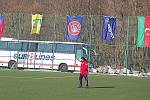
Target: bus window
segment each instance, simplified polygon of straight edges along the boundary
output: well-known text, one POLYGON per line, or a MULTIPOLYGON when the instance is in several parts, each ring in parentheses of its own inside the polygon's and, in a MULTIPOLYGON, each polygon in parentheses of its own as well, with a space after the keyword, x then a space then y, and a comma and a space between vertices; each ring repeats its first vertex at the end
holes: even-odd
POLYGON ((29 43, 25 42, 22 42, 22 44, 21 51, 26 52, 27 52, 29 47, 29 43))
POLYGON ((38 52, 47 52, 52 53, 53 45, 51 44, 38 44, 38 52))
POLYGON ((82 49, 81 45, 77 44, 75 45, 76 49, 77 50, 81 50, 82 49))
POLYGON ((4 41, 0 41, 0 50, 8 50, 8 47, 7 42, 4 41))
POLYGON ((29 41, 29 52, 36 52, 38 47, 38 43, 30 43, 29 41))
POLYGON ((56 44, 56 47, 55 52, 62 53, 75 53, 74 44, 56 44))
POLYGON ((15 42, 8 42, 8 49, 11 51, 18 51, 19 50, 20 52, 21 48, 21 43, 15 42))

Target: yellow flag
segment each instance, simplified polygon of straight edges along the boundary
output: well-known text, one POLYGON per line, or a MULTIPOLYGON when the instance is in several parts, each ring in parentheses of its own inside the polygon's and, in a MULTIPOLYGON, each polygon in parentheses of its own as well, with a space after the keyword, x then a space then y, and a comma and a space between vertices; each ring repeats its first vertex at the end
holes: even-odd
POLYGON ((43 15, 38 14, 34 14, 33 16, 32 14, 32 27, 31 34, 41 34, 39 33, 40 31, 41 26, 42 22, 42 19, 43 15))

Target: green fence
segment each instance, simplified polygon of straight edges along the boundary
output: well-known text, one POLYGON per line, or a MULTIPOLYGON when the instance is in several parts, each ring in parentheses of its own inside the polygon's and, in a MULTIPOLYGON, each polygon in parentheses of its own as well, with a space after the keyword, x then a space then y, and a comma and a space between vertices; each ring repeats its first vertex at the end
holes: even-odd
MULTIPOLYGON (((101 29, 101 18, 102 16, 95 15, 84 16, 83 14, 84 20, 81 32, 81 39, 73 42, 82 42, 87 43, 91 45, 93 50, 96 52, 96 57, 91 56, 91 61, 96 67, 100 66, 109 65, 115 68, 120 67, 125 67, 132 68, 138 70, 141 68, 145 68, 147 70, 145 71, 150 71, 150 48, 137 48, 135 44, 136 42, 137 17, 135 16, 116 16, 117 26, 116 31, 115 38, 113 41, 107 42, 102 42, 100 35, 101 29)), ((31 35, 31 19, 32 14, 24 13, 4 13, 0 15, 6 16, 5 17, 5 26, 3 34, 4 37, 17 38, 15 39, 38 40, 59 41, 69 41, 64 38, 64 35, 66 31, 65 27, 66 21, 66 16, 62 15, 57 15, 43 14, 43 21, 40 33, 39 35, 31 35)))

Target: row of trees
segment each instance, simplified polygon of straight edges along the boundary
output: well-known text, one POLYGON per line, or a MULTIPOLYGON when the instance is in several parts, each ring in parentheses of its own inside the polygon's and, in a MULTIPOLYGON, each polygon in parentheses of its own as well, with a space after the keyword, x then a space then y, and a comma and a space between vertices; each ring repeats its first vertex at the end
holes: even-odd
POLYGON ((149 0, 1 0, 0 2, 1 6, 0 7, 0 11, 1 13, 6 12, 15 12, 30 13, 34 13, 38 12, 47 13, 54 15, 116 15, 129 15, 133 16, 140 15, 150 15, 150 12, 147 10, 150 8, 149 3, 150 5, 149 0))

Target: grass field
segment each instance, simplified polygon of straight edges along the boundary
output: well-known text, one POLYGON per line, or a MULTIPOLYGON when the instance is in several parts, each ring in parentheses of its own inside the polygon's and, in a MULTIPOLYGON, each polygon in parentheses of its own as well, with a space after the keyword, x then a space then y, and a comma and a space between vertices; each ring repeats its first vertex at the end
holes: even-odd
POLYGON ((29 71, 9 70, 0 70, 0 100, 150 100, 150 78, 131 77, 121 76, 117 76, 97 75, 89 75, 90 79, 90 87, 88 88, 77 88, 79 84, 78 79, 78 74, 67 73, 49 72, 33 72, 29 71))

